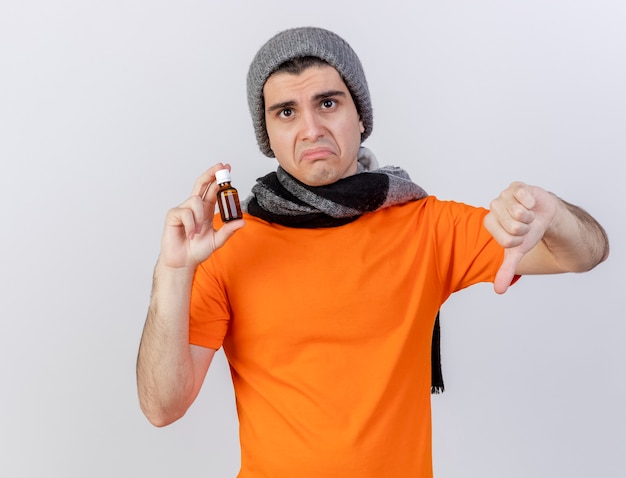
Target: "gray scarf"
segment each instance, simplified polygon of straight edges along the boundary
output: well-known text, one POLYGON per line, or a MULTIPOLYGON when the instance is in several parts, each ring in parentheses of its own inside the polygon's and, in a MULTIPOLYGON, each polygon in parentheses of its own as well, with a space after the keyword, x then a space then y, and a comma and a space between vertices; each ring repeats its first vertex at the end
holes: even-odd
POLYGON ((359 151, 357 173, 329 185, 321 186, 309 186, 299 181, 280 167, 275 172, 257 180, 257 184, 253 187, 251 196, 244 201, 243 208, 250 214, 270 222, 298 228, 335 227, 354 221, 366 213, 424 198, 427 194, 421 187, 412 182, 407 172, 398 167, 392 166, 379 167, 375 157, 367 148, 361 147, 359 151))

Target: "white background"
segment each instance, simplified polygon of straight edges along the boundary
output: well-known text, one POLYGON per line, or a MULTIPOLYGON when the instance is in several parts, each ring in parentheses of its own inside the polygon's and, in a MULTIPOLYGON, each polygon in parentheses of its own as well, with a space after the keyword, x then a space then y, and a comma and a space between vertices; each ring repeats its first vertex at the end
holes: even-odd
POLYGON ((605 225, 613 246, 611 259, 588 274, 525 278, 504 296, 496 296, 487 284, 457 294, 443 308, 443 355, 447 393, 433 398, 434 462, 436 477, 623 477, 626 469, 626 331, 624 303, 626 220, 623 207, 626 146, 626 5, 622 0, 341 2, 141 0, 24 0, 2 2, 0 13, 0 475, 4 477, 234 477, 238 468, 237 428, 229 372, 220 352, 194 405, 181 421, 160 430, 149 425, 138 408, 135 385, 135 357, 146 311, 165 211, 186 198, 197 175, 219 160, 232 163, 234 184, 244 197, 256 179, 276 166, 257 151, 245 98, 245 74, 256 49, 275 32, 291 26, 314 25, 330 28, 346 38, 360 55, 369 80, 375 111, 374 133, 366 143, 384 164, 402 165, 432 195, 484 206, 514 179, 540 185, 587 209, 605 225))

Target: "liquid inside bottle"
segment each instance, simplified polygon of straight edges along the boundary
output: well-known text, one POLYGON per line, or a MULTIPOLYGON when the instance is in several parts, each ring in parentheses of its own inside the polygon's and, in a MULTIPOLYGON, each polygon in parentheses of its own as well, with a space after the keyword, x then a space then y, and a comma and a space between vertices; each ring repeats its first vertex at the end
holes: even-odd
POLYGON ((217 193, 217 201, 223 223, 233 220, 242 218, 242 214, 237 190, 231 186, 230 179, 230 175, 229 170, 226 169, 216 172, 216 180, 220 186, 220 188, 217 193))

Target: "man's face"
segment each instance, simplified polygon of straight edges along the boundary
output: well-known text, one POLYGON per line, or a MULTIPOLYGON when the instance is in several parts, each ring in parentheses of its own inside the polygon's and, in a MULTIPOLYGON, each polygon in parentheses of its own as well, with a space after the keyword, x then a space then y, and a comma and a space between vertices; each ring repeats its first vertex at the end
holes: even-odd
POLYGON ((357 156, 361 141, 361 134, 364 130, 353 100, 347 87, 337 71, 332 66, 315 66, 307 69, 298 75, 280 72, 271 75, 266 82, 263 90, 265 105, 265 120, 271 147, 280 166, 293 176, 307 185, 316 186, 331 184, 342 178, 355 174, 357 170, 357 156))

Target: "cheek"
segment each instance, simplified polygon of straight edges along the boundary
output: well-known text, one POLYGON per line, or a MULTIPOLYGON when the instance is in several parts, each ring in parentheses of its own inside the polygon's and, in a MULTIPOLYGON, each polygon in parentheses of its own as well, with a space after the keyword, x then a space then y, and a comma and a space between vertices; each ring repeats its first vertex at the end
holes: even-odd
POLYGON ((279 132, 277 129, 266 123, 266 131, 269 139, 270 145, 272 149, 279 148, 280 148, 281 140, 281 136, 279 132))
POLYGON ((294 142, 293 138, 289 131, 282 128, 277 128, 267 127, 267 131, 270 147, 277 159, 280 157, 281 160, 289 160, 289 158, 293 156, 294 142))
POLYGON ((362 134, 364 131, 364 129, 361 122, 359 122, 357 126, 355 123, 351 123, 353 125, 348 132, 346 129, 346 136, 350 137, 350 140, 356 143, 360 146, 362 134))
POLYGON ((290 130, 291 128, 289 124, 282 124, 276 121, 270 121, 269 124, 266 120, 266 131, 270 140, 279 141, 284 141, 291 135, 290 130))

